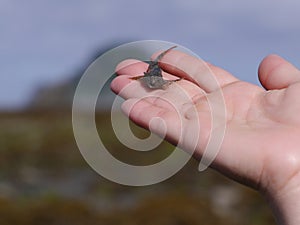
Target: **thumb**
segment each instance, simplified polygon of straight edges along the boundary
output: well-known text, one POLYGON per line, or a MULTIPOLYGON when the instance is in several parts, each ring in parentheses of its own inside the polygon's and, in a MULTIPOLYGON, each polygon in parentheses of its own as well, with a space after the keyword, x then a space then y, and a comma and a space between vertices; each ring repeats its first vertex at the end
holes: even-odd
POLYGON ((300 81, 300 71, 294 66, 290 63, 279 56, 275 55, 269 55, 262 61, 259 67, 258 71, 259 79, 264 88, 268 90, 285 88, 294 83, 300 81))

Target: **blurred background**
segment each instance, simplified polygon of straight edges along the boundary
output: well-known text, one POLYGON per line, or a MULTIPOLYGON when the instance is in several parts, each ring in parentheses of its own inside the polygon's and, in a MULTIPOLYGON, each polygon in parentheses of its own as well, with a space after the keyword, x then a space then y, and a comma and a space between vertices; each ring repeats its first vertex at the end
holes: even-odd
MULTIPOLYGON (((153 39, 174 42, 189 48, 203 59, 226 69, 242 80, 258 84, 257 69, 260 62, 267 54, 274 53, 278 54, 300 67, 300 47, 299 43, 300 29, 300 0, 257 0, 249 1, 227 0, 190 0, 186 1, 174 0, 159 1, 155 0, 145 2, 136 0, 120 1, 78 0, 71 1, 61 0, 42 1, 34 0, 23 1, 11 0, 0 0, 0 180, 0 225, 18 224, 22 225, 107 224, 145 225, 150 224, 167 225, 222 224, 274 224, 274 220, 265 202, 257 193, 222 176, 211 170, 200 173, 197 169, 197 162, 191 160, 179 173, 162 183, 146 187, 127 187, 113 183, 101 177, 89 167, 80 154, 73 137, 71 119, 71 107, 74 91, 81 76, 90 63, 107 50, 126 42, 148 39, 153 39)), ((116 140, 111 127, 109 109, 106 103, 98 109, 96 116, 97 127, 101 138, 109 150, 116 156, 133 164, 148 163, 160 160, 172 150, 172 146, 163 142, 153 154, 132 152, 116 140)), ((132 124, 132 128, 137 136, 146 137, 148 133, 132 124)), ((102 98, 111 99, 112 93, 107 91, 102 98)))

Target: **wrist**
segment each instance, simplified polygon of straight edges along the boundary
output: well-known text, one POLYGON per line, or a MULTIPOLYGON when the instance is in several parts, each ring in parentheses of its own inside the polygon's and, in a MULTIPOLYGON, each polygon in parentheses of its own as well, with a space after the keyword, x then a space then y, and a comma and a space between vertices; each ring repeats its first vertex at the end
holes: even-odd
POLYGON ((277 189, 271 188, 265 191, 261 191, 263 195, 271 207, 276 220, 279 225, 300 225, 300 174, 299 174, 290 179, 288 183, 281 188, 277 189))

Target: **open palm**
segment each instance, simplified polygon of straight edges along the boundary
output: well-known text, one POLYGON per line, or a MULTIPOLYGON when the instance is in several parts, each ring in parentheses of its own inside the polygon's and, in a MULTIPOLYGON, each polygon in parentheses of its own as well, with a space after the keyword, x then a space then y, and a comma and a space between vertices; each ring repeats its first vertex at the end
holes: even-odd
POLYGON ((178 51, 171 51, 163 57, 160 64, 165 72, 164 76, 172 80, 174 76, 185 78, 180 81, 167 87, 163 90, 149 90, 140 82, 129 78, 141 74, 147 69, 147 64, 133 60, 128 60, 121 63, 117 69, 118 76, 111 84, 112 90, 126 99, 123 109, 134 122, 161 135, 166 132, 166 139, 175 144, 179 143, 184 150, 191 152, 195 146, 194 156, 200 160, 212 132, 218 128, 218 124, 212 125, 212 107, 218 109, 218 105, 223 105, 219 97, 221 93, 224 98, 226 115, 222 112, 219 116, 224 118, 226 128, 220 149, 211 166, 227 176, 257 189, 267 196, 271 196, 276 201, 280 201, 280 196, 284 196, 298 188, 300 181, 300 100, 300 71, 278 56, 272 55, 263 60, 259 69, 259 77, 263 88, 239 80, 224 70, 178 51), (195 139, 194 132, 197 126, 201 126, 200 136, 195 145, 191 145, 195 139), (152 118, 160 118, 165 122, 166 129, 162 124, 161 120, 155 120, 152 118))

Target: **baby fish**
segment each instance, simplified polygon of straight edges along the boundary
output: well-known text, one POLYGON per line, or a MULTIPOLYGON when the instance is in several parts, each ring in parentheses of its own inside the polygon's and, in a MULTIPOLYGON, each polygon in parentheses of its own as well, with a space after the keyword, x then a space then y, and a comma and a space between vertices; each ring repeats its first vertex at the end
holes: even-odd
POLYGON ((166 53, 173 49, 177 47, 178 46, 173 46, 160 54, 154 61, 150 61, 149 65, 146 72, 144 72, 144 76, 137 76, 130 79, 138 80, 142 80, 147 87, 151 89, 164 89, 169 85, 174 82, 181 80, 181 78, 173 80, 164 80, 162 74, 162 70, 159 65, 159 62, 166 53))

